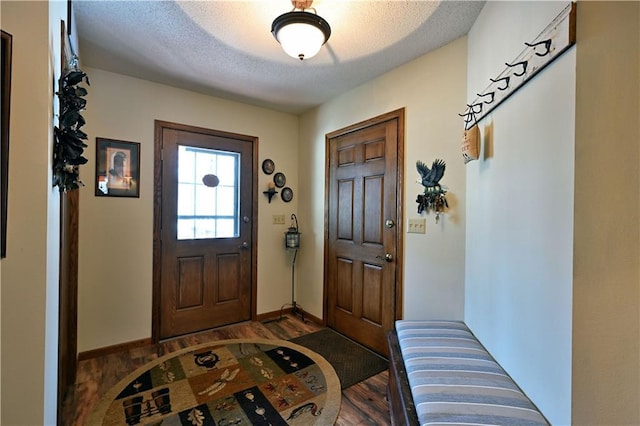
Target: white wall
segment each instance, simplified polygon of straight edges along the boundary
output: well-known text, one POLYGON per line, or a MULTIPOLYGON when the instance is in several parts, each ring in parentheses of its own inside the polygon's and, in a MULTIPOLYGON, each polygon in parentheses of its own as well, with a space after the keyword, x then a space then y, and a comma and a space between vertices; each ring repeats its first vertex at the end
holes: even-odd
POLYGON ((289 225, 272 225, 272 214, 295 214, 298 203, 298 120, 296 116, 211 97, 96 69, 85 67, 91 81, 85 117, 87 121, 85 128, 89 138, 86 157, 91 161, 81 169, 81 178, 85 184, 80 196, 78 351, 84 351, 151 337, 153 209, 154 119, 259 137, 259 165, 266 157, 274 160, 277 170, 285 173, 288 185, 294 190, 294 200, 288 204, 275 197, 270 205, 262 192, 272 178, 258 171, 258 281, 257 313, 274 312, 290 300, 290 261, 284 249, 283 235, 289 225), (95 137, 116 139, 141 143, 141 181, 140 198, 95 197, 94 193, 95 153, 95 137))
POLYGON ((2 262, 2 424, 19 425, 52 424, 56 422, 58 316, 59 208, 59 196, 57 188, 52 188, 52 132, 56 105, 53 94, 60 71, 60 21, 66 17, 66 2, 21 2, 3 1, 1 5, 2 29, 13 35, 12 89, 11 100, 7 248, 7 256, 2 262))
POLYGON ((301 179, 300 218, 304 228, 304 247, 300 252, 299 303, 314 315, 322 318, 324 231, 325 161, 325 134, 399 108, 405 108, 405 185, 403 189, 405 222, 409 218, 418 218, 416 197, 424 189, 415 181, 419 176, 415 167, 416 161, 421 160, 429 164, 436 158, 444 159, 448 165, 441 183, 447 186, 449 191, 447 197, 452 209, 436 225, 433 213, 427 216, 427 234, 408 234, 404 236, 404 317, 462 319, 463 312, 465 192, 464 167, 460 150, 463 125, 457 114, 464 106, 466 76, 466 37, 454 42, 362 85, 319 107, 302 115, 300 123, 300 160, 307 172, 305 179, 301 179))
MULTIPOLYGON (((575 47, 540 73, 480 122, 482 149, 491 153, 467 164, 467 204, 465 320, 486 347, 538 406, 553 424, 571 424, 571 370, 574 161, 575 79, 575 47)), ((471 101, 488 85, 490 77, 496 77, 524 47, 523 42, 533 40, 567 4, 562 2, 488 2, 468 35, 467 99, 471 101)))

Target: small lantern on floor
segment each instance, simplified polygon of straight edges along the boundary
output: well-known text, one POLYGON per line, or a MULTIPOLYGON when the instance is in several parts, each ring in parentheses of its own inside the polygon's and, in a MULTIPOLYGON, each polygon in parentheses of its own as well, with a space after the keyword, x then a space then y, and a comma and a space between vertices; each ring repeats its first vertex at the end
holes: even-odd
POLYGON ((288 230, 285 234, 285 247, 288 249, 299 249, 300 245, 300 234, 298 231, 298 223, 296 215, 292 213, 291 218, 292 222, 288 230))

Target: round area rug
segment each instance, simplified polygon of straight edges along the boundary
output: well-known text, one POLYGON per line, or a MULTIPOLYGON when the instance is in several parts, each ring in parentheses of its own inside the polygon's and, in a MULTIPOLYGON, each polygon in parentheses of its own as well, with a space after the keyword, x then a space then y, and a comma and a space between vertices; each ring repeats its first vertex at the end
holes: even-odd
POLYGON ((87 423, 91 425, 133 425, 137 424, 190 425, 332 425, 337 418, 341 401, 341 386, 333 367, 320 355, 304 347, 282 340, 250 339, 237 339, 212 342, 190 347, 164 356, 136 370, 107 392, 90 414, 87 423))

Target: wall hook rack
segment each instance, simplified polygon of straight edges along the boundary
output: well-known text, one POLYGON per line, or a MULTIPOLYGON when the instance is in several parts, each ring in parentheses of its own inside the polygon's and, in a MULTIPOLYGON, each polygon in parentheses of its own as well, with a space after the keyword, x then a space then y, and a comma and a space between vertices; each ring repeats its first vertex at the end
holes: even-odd
POLYGON ((478 93, 477 96, 480 98, 487 96, 490 96, 490 98, 487 102, 485 99, 484 103, 486 104, 490 104, 494 101, 495 95, 495 91, 493 91, 491 92, 482 94, 478 93))
POLYGON ((528 62, 526 59, 525 61, 521 61, 514 64, 510 64, 506 62, 505 63, 506 66, 510 68, 514 68, 520 66, 522 66, 522 71, 520 72, 513 72, 513 75, 517 77, 523 76, 526 74, 528 62))
POLYGON ((551 44, 552 40, 551 39, 547 39, 536 43, 532 43, 532 44, 526 42, 524 43, 526 46, 535 48, 539 45, 544 44, 546 51, 541 53, 539 52, 535 52, 535 55, 542 57, 545 56, 550 53, 551 44))
POLYGON ((464 113, 458 115, 464 118, 465 130, 468 130, 476 124, 538 73, 576 43, 576 2, 571 2, 560 14, 555 17, 549 25, 531 42, 524 42, 525 48, 512 62, 505 62, 506 68, 495 78, 489 78, 490 83, 483 91, 476 93, 478 97, 468 104, 464 113), (489 101, 481 98, 491 95, 489 101), (476 108, 478 104, 481 108, 476 108), (482 108, 483 103, 486 107, 482 108))
POLYGON ((489 80, 494 83, 499 83, 504 82, 504 86, 503 87, 499 86, 495 86, 497 90, 502 91, 506 90, 509 88, 510 76, 508 76, 497 79, 490 78, 489 80))

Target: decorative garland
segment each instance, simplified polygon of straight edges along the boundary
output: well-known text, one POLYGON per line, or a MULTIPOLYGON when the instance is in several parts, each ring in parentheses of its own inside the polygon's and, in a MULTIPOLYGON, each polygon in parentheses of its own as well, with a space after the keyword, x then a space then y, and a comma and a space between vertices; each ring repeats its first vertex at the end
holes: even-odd
POLYGON ((80 112, 85 109, 87 101, 83 98, 88 94, 87 90, 79 85, 83 80, 90 86, 87 74, 75 67, 64 73, 60 79, 60 91, 56 92, 60 102, 60 114, 59 127, 54 127, 53 179, 53 185, 58 187, 61 192, 76 189, 84 185, 79 179, 79 166, 89 161, 82 154, 87 145, 82 141, 87 139, 87 134, 80 129, 85 125, 85 120, 80 112))

